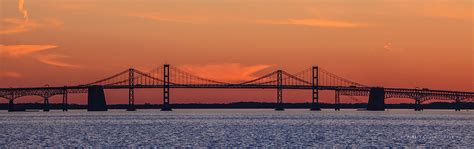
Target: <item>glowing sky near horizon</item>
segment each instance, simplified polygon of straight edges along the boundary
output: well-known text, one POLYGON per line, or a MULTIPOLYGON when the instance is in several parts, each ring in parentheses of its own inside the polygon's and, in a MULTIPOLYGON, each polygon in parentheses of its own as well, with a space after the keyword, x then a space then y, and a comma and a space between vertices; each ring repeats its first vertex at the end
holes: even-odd
MULTIPOLYGON (((166 63, 179 67, 207 78, 228 81, 248 80, 257 77, 260 71, 281 68, 293 73, 311 66, 316 65, 353 81, 375 86, 400 87, 412 88, 417 87, 453 90, 474 91, 473 27, 473 0, 382 0, 378 1, 368 0, 209 0, 195 1, 179 0, 173 1, 161 0, 20 0, 0 0, 0 87, 16 87, 54 85, 71 85, 94 81, 131 67, 146 71, 166 63)), ((218 97, 231 95, 240 98, 240 91, 225 91, 221 93, 210 93, 215 99, 208 102, 218 102, 218 97)), ((115 95, 111 97, 123 98, 120 92, 115 95)), ((273 98, 273 91, 269 91, 268 98, 273 98)), ((246 94, 257 94, 258 92, 246 91, 246 94)), ((183 95, 175 98, 189 98, 183 95)), ((226 97, 226 102, 234 99, 226 97)))

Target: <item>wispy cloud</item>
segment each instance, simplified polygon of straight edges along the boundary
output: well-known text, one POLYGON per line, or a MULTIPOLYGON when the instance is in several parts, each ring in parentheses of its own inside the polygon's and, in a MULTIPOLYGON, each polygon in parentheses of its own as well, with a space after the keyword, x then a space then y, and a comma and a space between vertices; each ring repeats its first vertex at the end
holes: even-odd
POLYGON ((404 52, 404 49, 399 47, 397 47, 392 43, 394 42, 388 41, 384 43, 383 48, 385 51, 390 52, 404 52))
POLYGON ((46 64, 59 67, 72 68, 80 68, 83 66, 68 63, 66 62, 61 61, 61 59, 68 58, 69 56, 53 54, 47 54, 45 55, 41 55, 37 56, 37 60, 45 64, 46 64))
POLYGON ((59 47, 56 45, 4 45, 0 44, 0 56, 14 57, 18 57, 32 54, 37 52, 55 48, 59 47))
POLYGON ((183 23, 194 24, 198 24, 207 22, 208 19, 204 18, 205 17, 191 16, 192 15, 186 16, 172 16, 160 15, 149 13, 131 13, 126 15, 126 16, 131 17, 146 19, 158 21, 171 22, 183 23))
POLYGON ((0 25, 1 23, 3 27, 0 30, 0 35, 8 34, 12 34, 25 32, 30 31, 38 27, 39 25, 35 22, 30 22, 32 21, 26 22, 22 19, 10 18, 6 18, 1 20, 0 21, 0 25))
POLYGON ((385 50, 390 51, 391 51, 393 47, 392 46, 392 42, 386 42, 383 47, 385 50))
POLYGON ((325 19, 286 19, 288 20, 280 21, 270 21, 271 24, 278 24, 297 25, 312 26, 316 27, 335 28, 355 28, 366 27, 370 26, 369 24, 352 22, 346 21, 335 20, 325 19))
POLYGON ((10 18, 0 19, 0 24, 3 28, 0 28, 0 35, 14 34, 19 33, 28 32, 36 29, 43 28, 58 28, 62 26, 63 26, 63 22, 59 20, 51 18, 46 19, 34 20, 30 20, 26 22, 24 19, 10 18))
POLYGON ((16 78, 18 78, 22 77, 22 74, 18 73, 19 72, 9 71, 3 71, 5 72, 0 72, 0 77, 16 78))
POLYGON ((23 0, 19 0, 18 4, 18 8, 21 13, 22 13, 23 17, 25 20, 26 21, 30 20, 29 19, 28 12, 25 7, 25 5, 24 7, 25 1, 23 0))
POLYGON ((32 57, 45 64, 51 65, 59 67, 72 68, 79 68, 83 66, 72 64, 71 64, 61 61, 61 59, 68 58, 69 56, 54 54, 45 54, 39 53, 39 52, 59 47, 56 45, 1 45, 0 43, 0 56, 5 57, 13 58, 17 58, 21 57, 28 56, 32 57))
POLYGON ((0 21, 0 26, 2 26, 0 29, 0 35, 3 35, 21 33, 31 31, 38 28, 43 27, 59 27, 63 25, 64 24, 60 21, 55 19, 48 19, 30 20, 28 11, 26 9, 24 5, 25 5, 25 1, 23 0, 19 0, 18 3, 18 11, 22 14, 23 18, 22 19, 16 18, 2 18, 0 21))
POLYGON ((255 79, 256 78, 254 74, 267 68, 271 67, 271 65, 251 65, 247 66, 237 63, 226 63, 222 64, 200 65, 184 65, 179 67, 184 70, 193 74, 197 74, 201 77, 223 81, 231 81, 235 82, 239 81, 255 79))
POLYGON ((24 0, 19 0, 18 3, 18 9, 21 14, 22 12, 23 18, 24 19, 6 18, 2 19, 0 23, 2 26, 6 26, 9 25, 13 27, 2 27, 2 29, 0 29, 0 34, 11 34, 24 32, 29 31, 37 27, 38 25, 35 23, 30 23, 29 20, 28 12, 24 6, 25 3, 24 0))

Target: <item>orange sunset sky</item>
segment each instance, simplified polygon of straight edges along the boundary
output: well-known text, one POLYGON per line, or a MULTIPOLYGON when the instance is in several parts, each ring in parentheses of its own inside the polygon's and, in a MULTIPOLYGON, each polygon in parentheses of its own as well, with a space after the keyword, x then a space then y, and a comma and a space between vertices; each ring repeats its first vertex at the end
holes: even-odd
MULTIPOLYGON (((106 77, 131 67, 146 71, 166 63, 182 68, 190 72, 212 79, 234 82, 256 78, 259 71, 282 69, 292 72, 297 72, 313 65, 317 65, 327 70, 356 82, 374 86, 439 89, 469 91, 474 91, 473 43, 473 0, 264 0, 0 0, 0 87, 24 87, 49 85, 54 86, 74 85, 86 83, 106 77)), ((274 101, 275 90, 227 90, 173 89, 172 94, 172 102, 222 102, 245 101, 274 101)), ((136 103, 161 103, 161 89, 137 90, 136 103)), ((285 100, 292 102, 310 102, 310 91, 286 91, 285 100)), ((108 103, 127 103, 127 91, 107 91, 108 103)), ((85 103, 84 95, 72 95, 72 102, 85 103)), ((42 100, 38 97, 24 97, 17 102, 42 100)), ((332 94, 323 95, 322 102, 333 102, 332 94)), ((53 102, 59 102, 59 98, 53 98, 53 102)))

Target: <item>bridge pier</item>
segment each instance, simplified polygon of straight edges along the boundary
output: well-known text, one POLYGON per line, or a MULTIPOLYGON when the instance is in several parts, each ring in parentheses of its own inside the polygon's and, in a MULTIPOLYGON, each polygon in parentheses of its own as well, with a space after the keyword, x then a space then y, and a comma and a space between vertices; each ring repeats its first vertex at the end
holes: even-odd
POLYGON ((282 75, 282 70, 278 70, 277 73, 277 100, 275 110, 278 111, 284 111, 283 98, 283 92, 282 75))
POLYGON ((335 111, 340 111, 340 96, 339 91, 336 90, 335 93, 335 111))
POLYGON ((170 91, 170 73, 169 64, 164 64, 163 71, 163 104, 161 108, 161 111, 172 111, 172 108, 169 103, 170 91))
POLYGON ((68 111, 68 100, 67 102, 68 98, 68 95, 66 87, 65 88, 63 94, 63 107, 62 111, 68 111))
POLYGON ((312 111, 319 111, 321 110, 319 104, 319 68, 317 66, 313 66, 312 69, 312 103, 310 109, 312 111))
POLYGON ((43 112, 49 112, 50 111, 49 102, 49 97, 44 97, 43 112))
POLYGON ((455 107, 455 111, 461 111, 461 104, 462 104, 460 100, 458 99, 456 99, 455 107))
POLYGON ((88 88, 88 111, 106 111, 108 110, 105 98, 104 89, 102 86, 92 86, 88 88))
POLYGON ((415 99, 415 106, 414 110, 417 111, 422 111, 423 110, 421 102, 421 100, 417 99, 415 99))
POLYGON ((12 112, 15 111, 14 102, 14 100, 13 99, 9 99, 9 101, 8 112, 12 112))
POLYGON ((385 109, 385 104, 384 100, 385 98, 385 93, 384 88, 380 87, 375 87, 370 89, 369 98, 369 100, 367 110, 372 111, 384 111, 385 109))
POLYGON ((127 111, 136 111, 136 108, 134 104, 134 69, 130 68, 129 71, 129 101, 127 111))

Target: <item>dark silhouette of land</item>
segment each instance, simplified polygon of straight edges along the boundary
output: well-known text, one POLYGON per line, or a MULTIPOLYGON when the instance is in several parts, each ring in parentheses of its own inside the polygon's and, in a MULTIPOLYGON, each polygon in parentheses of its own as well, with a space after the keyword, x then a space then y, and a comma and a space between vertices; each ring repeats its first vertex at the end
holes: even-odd
MULTIPOLYGON (((218 104, 190 103, 174 104, 170 104, 172 108, 181 109, 272 109, 276 107, 276 103, 255 102, 234 102, 236 103, 218 104)), ((439 102, 435 102, 431 103, 422 105, 423 109, 452 109, 456 107, 455 103, 439 102)), ((19 109, 43 109, 43 103, 19 103, 14 106, 19 109)), ((384 106, 388 109, 413 109, 415 106, 415 104, 409 103, 403 103, 399 104, 387 104, 384 106)), ((311 103, 284 103, 283 106, 289 109, 307 109, 311 107, 311 103)), ((340 109, 366 109, 368 104, 364 103, 359 103, 349 104, 339 104, 340 109)), ((160 104, 138 104, 134 106, 138 109, 159 109, 163 106, 160 104)), ((108 109, 125 109, 129 108, 129 104, 114 104, 110 105, 106 105, 108 109)), ((68 107, 70 109, 88 109, 88 105, 74 104, 69 104, 68 107)), ((468 102, 466 103, 461 103, 462 109, 474 109, 474 103, 468 102)), ((55 104, 49 104, 50 109, 57 109, 59 110, 63 108, 62 102, 55 104)), ((336 106, 333 104, 324 103, 320 103, 321 108, 330 109, 334 109, 336 106)), ((8 110, 8 104, 4 103, 0 105, 0 110, 8 110)))

